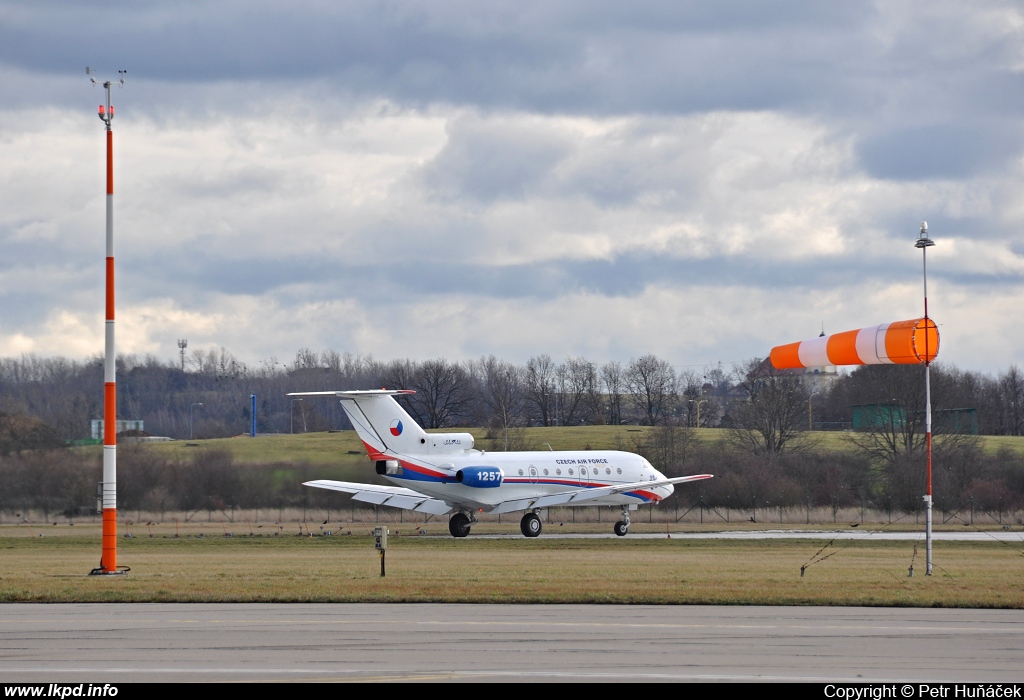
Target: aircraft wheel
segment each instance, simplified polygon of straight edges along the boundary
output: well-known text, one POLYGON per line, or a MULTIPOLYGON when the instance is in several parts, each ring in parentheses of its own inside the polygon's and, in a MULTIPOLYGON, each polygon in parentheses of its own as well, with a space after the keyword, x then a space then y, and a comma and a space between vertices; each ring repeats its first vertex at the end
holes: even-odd
POLYGON ((542 523, 538 515, 532 512, 524 515, 521 521, 521 530, 524 536, 529 537, 536 537, 540 535, 542 530, 542 523))
POLYGON ((623 521, 617 521, 614 526, 614 532, 616 535, 621 537, 626 535, 628 531, 628 524, 623 521))
POLYGON ((457 538, 466 537, 470 532, 471 527, 469 518, 464 513, 456 513, 449 519, 449 529, 452 536, 457 538))

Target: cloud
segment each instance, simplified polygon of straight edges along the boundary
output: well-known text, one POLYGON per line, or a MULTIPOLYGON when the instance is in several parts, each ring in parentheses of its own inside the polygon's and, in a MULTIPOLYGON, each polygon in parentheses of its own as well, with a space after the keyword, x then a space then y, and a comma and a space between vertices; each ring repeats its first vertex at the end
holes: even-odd
POLYGON ((999 125, 977 126, 966 124, 939 124, 896 129, 865 139, 859 146, 860 159, 869 173, 877 177, 908 180, 965 179, 991 168, 1004 167, 1020 150, 1023 135, 1019 128, 1001 129, 999 125))
POLYGON ((1014 303, 1023 303, 1024 139, 1020 138, 1023 12, 1011 3, 781 3, 403 3, 206 3, 125 5, 8 2, 0 26, 0 76, 9 88, 0 107, 0 305, 0 353, 91 354, 102 349, 103 203, 103 127, 93 114, 102 92, 85 81, 84 62, 103 70, 128 67, 129 83, 115 92, 115 226, 120 350, 174 357, 179 336, 195 347, 223 346, 252 363, 308 346, 393 357, 496 355, 517 362, 539 353, 621 360, 655 351, 679 366, 745 359, 820 329, 839 330, 917 315, 921 260, 912 248, 919 220, 927 219, 938 245, 929 251, 935 314, 944 325, 944 356, 967 367, 994 368, 1021 358, 1013 331, 1005 349, 986 353, 980 340, 1014 303))

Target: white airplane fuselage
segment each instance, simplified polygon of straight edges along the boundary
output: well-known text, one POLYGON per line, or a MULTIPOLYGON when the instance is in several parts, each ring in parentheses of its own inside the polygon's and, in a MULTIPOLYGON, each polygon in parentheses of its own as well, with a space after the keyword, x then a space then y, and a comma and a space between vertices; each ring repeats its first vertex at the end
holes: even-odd
MULTIPOLYGON (((431 455, 394 455, 397 467, 393 464, 382 475, 394 484, 415 490, 449 502, 461 502, 481 508, 487 513, 502 503, 562 492, 569 488, 589 489, 645 481, 656 482, 665 480, 664 476, 639 455, 618 451, 487 452, 471 450, 463 454, 431 455), (475 480, 475 485, 458 482, 458 474, 477 467, 482 468, 478 473, 486 476, 491 469, 500 471, 500 478, 475 480)), ((586 505, 634 505, 660 501, 674 493, 673 485, 652 485, 648 487, 586 500, 586 505)))

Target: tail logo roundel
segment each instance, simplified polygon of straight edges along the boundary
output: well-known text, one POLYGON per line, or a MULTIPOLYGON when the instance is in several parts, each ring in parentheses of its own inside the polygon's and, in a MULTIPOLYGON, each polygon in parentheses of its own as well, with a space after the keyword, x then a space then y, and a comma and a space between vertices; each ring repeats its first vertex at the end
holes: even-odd
POLYGON ((393 436, 400 436, 403 431, 403 426, 401 420, 396 419, 391 422, 390 427, 390 431, 393 436))

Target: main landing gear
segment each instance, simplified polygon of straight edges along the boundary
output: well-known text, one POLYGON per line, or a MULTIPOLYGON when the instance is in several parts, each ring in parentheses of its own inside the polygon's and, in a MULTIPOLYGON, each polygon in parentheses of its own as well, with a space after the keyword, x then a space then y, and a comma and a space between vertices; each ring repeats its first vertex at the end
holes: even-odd
POLYGON ((476 521, 474 518, 462 512, 457 512, 449 519, 449 529, 452 536, 458 538, 466 537, 470 532, 472 523, 476 521))
POLYGON ((524 536, 532 538, 540 535, 542 530, 542 523, 539 516, 534 512, 527 512, 523 517, 520 524, 522 533, 524 536))
POLYGON ((622 519, 614 524, 614 532, 616 535, 621 537, 627 534, 630 525, 629 510, 627 506, 622 509, 622 519))

